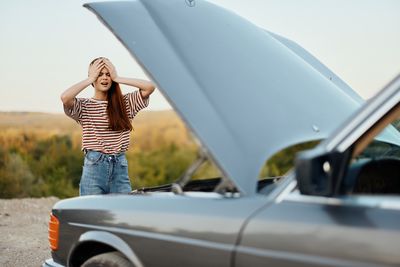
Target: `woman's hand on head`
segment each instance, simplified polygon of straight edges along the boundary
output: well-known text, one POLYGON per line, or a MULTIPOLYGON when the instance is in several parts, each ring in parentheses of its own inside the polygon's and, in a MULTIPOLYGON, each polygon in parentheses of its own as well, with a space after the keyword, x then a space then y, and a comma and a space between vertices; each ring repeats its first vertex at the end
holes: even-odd
POLYGON ((91 83, 95 82, 98 77, 100 72, 102 69, 102 68, 106 67, 105 61, 103 58, 99 58, 89 66, 88 75, 89 79, 93 82, 91 83))
POLYGON ((110 60, 106 59, 104 59, 105 65, 105 66, 108 70, 110 74, 110 78, 114 81, 116 81, 117 77, 118 77, 116 69, 113 64, 112 64, 110 60))

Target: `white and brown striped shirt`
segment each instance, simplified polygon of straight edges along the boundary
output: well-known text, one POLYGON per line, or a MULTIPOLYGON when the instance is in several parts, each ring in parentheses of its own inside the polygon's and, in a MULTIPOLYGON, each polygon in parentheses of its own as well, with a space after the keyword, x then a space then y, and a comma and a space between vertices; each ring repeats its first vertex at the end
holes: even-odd
MULTIPOLYGON (((113 131, 109 129, 109 124, 107 112, 108 100, 97 100, 90 98, 75 98, 73 106, 69 108, 64 106, 64 111, 66 115, 72 118, 82 126, 82 149, 86 149, 98 151, 109 154, 115 154, 127 151, 129 147, 130 139, 130 131, 113 131)), ((126 109, 129 119, 132 121, 136 114, 142 109, 148 106, 149 98, 143 99, 139 91, 135 91, 124 95, 124 100, 126 104, 126 109)))

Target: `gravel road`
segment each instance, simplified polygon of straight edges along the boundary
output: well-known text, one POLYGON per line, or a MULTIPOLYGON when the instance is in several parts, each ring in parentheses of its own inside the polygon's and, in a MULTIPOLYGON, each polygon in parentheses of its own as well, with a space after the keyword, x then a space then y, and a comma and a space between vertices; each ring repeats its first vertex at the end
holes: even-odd
POLYGON ((45 259, 50 258, 50 251, 47 238, 47 231, 49 214, 53 205, 59 200, 54 197, 47 198, 36 198, 14 199, 0 199, 0 266, 9 267, 22 266, 20 267, 41 266, 45 259))

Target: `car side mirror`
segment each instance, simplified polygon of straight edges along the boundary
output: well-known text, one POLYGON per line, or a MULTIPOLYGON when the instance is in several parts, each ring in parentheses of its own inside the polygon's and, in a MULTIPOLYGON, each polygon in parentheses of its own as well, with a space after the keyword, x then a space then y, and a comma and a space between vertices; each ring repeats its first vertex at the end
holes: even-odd
POLYGON ((332 196, 337 192, 339 183, 344 171, 347 160, 346 153, 332 152, 328 152, 321 147, 317 147, 313 149, 301 152, 297 155, 295 163, 295 172, 300 192, 305 195, 328 196, 332 196))

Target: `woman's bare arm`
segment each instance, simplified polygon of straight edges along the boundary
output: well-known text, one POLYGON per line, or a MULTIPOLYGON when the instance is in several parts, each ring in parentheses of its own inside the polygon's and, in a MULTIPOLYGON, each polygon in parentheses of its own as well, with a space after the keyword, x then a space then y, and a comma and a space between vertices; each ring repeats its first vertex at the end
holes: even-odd
POLYGON ((148 81, 139 79, 129 78, 121 77, 117 77, 114 81, 122 84, 126 84, 127 85, 136 87, 140 89, 140 92, 143 99, 148 98, 150 95, 155 89, 155 88, 154 84, 148 81))
POLYGON ((74 98, 82 91, 94 82, 95 82, 101 70, 105 65, 104 60, 100 59, 94 62, 89 68, 89 77, 84 80, 73 85, 66 90, 61 94, 61 100, 65 106, 70 107, 73 105, 74 98))
POLYGON ((115 68, 112 63, 108 60, 106 58, 105 63, 108 70, 109 70, 111 79, 116 82, 119 83, 139 88, 142 98, 146 99, 147 98, 152 94, 155 89, 155 85, 151 82, 146 80, 131 78, 120 77, 118 76, 115 68))

